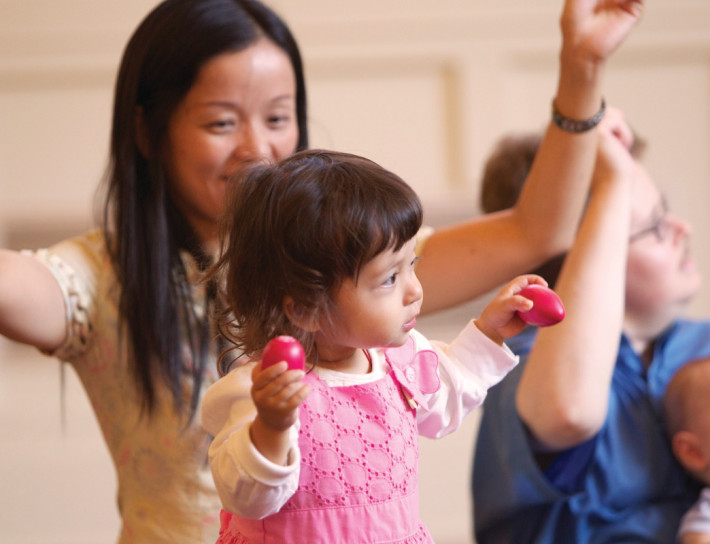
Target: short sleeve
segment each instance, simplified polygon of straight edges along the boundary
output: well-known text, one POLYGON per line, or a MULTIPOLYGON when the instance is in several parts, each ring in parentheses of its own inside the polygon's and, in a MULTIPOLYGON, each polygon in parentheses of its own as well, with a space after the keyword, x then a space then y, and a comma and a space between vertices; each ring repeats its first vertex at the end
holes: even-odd
POLYGON ((103 240, 98 230, 85 236, 64 241, 50 248, 22 252, 33 256, 48 268, 58 283, 63 294, 66 312, 66 338, 61 346, 49 354, 65 361, 70 361, 84 352, 92 331, 92 315, 96 297, 98 271, 101 260, 100 255, 103 240))

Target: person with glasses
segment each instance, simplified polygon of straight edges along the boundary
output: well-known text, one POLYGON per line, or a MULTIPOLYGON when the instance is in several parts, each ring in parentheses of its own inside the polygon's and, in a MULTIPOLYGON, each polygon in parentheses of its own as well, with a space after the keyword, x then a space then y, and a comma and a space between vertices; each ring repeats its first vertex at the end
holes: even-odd
MULTIPOLYGON (((537 270, 555 289, 566 306, 566 318, 558 326, 537 330, 530 328, 506 343, 521 357, 521 364, 488 394, 474 456, 473 489, 475 535, 478 543, 546 543, 673 542, 681 517, 698 497, 699 484, 688 476, 673 456, 662 417, 662 396, 672 376, 688 361, 710 355, 710 322, 683 320, 680 312, 701 288, 701 276, 690 253, 691 226, 669 211, 667 201, 642 164, 636 138, 617 109, 602 122, 601 129, 619 137, 600 139, 596 170, 584 216, 569 254, 537 270)), ((514 204, 519 186, 516 178, 528 167, 536 151, 536 137, 510 138, 492 155, 486 167, 482 200, 487 212, 514 204)))
POLYGON ((656 208, 653 213, 653 216, 650 220, 648 225, 634 233, 628 238, 630 243, 651 235, 655 237, 657 241, 662 242, 670 235, 673 227, 669 219, 669 215, 670 209, 665 195, 661 195, 661 197, 656 208))

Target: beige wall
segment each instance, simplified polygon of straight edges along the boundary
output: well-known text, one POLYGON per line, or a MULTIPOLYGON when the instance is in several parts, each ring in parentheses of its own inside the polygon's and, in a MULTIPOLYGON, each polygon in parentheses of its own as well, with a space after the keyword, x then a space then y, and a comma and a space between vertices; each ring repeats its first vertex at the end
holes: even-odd
MULTIPOLYGON (((344 3, 322 0, 275 0, 271 3, 290 21, 304 53, 309 88, 312 144, 364 154, 404 176, 422 196, 430 223, 440 224, 477 213, 476 194, 481 163, 495 140, 505 131, 541 128, 547 120, 555 82, 558 42, 557 19, 562 0, 437 0, 361 0, 344 3)), ((122 49, 133 27, 156 2, 145 0, 0 0, 0 243, 15 246, 48 243, 90 225, 92 194, 105 162, 113 77, 122 49)), ((66 431, 60 429, 59 373, 56 363, 33 364, 41 358, 29 350, 0 344, 0 474, 0 536, 12 543, 112 543, 117 528, 112 468, 82 391, 69 370, 66 392, 66 431)), ((673 210, 689 219, 695 227, 694 250, 701 269, 710 277, 710 224, 706 212, 710 196, 710 4, 707 0, 656 0, 648 2, 646 18, 608 68, 606 100, 624 109, 635 128, 650 140, 647 164, 653 176, 668 193, 673 210)), ((422 443, 422 514, 439 544, 468 543, 470 503, 468 497, 470 456, 477 415, 459 433, 442 441, 422 443)), ((425 319, 423 330, 448 341, 476 305, 425 319)), ((689 308, 690 316, 709 315, 710 293, 707 288, 689 308)))

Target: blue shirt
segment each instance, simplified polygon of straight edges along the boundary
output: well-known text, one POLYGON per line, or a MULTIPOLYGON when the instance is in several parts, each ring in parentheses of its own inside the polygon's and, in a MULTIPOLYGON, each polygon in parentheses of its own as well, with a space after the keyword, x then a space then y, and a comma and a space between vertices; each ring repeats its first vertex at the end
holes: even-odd
MULTIPOLYGON (((661 419, 661 401, 667 384, 677 369, 688 361, 710 355, 710 322, 677 321, 657 339, 648 373, 626 338, 622 336, 612 380, 607 418, 598 434, 589 441, 559 454, 544 472, 535 459, 528 434, 515 409, 515 392, 524 368, 524 361, 490 392, 486 400, 474 458, 473 487, 475 533, 478 544, 573 543, 587 544, 634 543, 673 543, 680 519, 698 496, 700 486, 687 475, 673 457, 661 419)), ((524 360, 534 339, 535 329, 529 329, 506 343, 524 360)))

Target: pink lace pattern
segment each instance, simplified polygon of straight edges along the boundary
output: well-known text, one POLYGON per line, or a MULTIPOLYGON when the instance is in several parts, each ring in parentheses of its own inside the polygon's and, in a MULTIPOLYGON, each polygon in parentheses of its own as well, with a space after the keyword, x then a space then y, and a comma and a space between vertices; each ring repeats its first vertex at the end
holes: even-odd
POLYGON ((364 504, 387 501, 408 495, 416 489, 418 454, 418 439, 415 426, 407 420, 414 416, 410 410, 403 410, 404 399, 386 398, 383 388, 364 385, 341 388, 316 387, 301 413, 301 433, 299 441, 302 457, 302 463, 298 494, 284 506, 285 510, 302 508, 306 502, 322 507, 350 504, 364 504))
MULTIPOLYGON (((433 540, 419 519, 417 482, 419 449, 415 410, 411 408, 395 371, 373 383, 341 387, 328 387, 314 375, 306 376, 313 389, 300 410, 299 446, 302 456, 298 490, 278 513, 261 520, 248 520, 223 511, 222 530, 218 544, 236 544, 288 542, 348 543, 431 544, 433 540)), ((406 371, 407 365, 400 359, 397 366, 406 371)))

